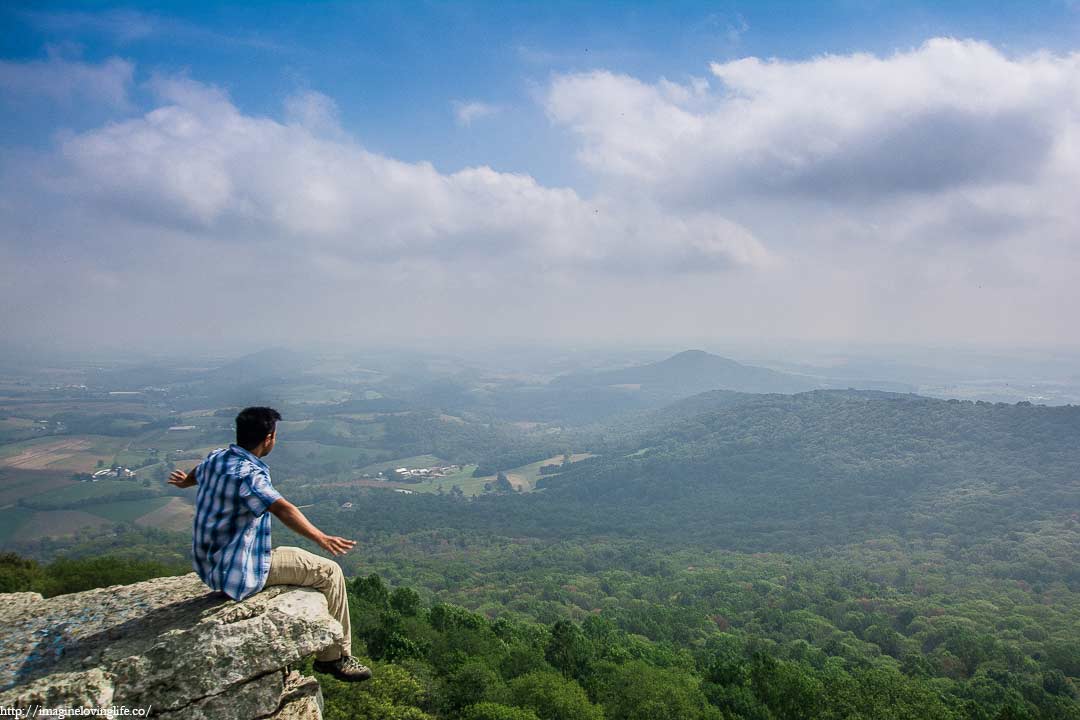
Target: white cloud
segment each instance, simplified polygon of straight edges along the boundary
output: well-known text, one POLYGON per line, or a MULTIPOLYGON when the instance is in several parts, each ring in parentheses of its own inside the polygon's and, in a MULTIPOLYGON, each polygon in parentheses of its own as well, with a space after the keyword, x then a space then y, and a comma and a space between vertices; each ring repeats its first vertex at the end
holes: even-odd
POLYGON ((327 133, 339 136, 343 132, 339 123, 339 114, 336 102, 331 98, 321 93, 309 90, 295 93, 287 97, 284 104, 286 122, 300 125, 316 133, 327 133))
POLYGON ((453 106, 456 120, 459 126, 465 127, 469 127, 474 120, 495 115, 501 111, 501 108, 495 105, 478 101, 454 101, 453 106))
POLYGON ((720 85, 716 92, 702 93, 699 85, 681 88, 665 81, 654 84, 605 72, 559 76, 552 82, 546 103, 550 117, 582 138, 581 159, 593 170, 620 182, 644 183, 670 199, 700 204, 735 195, 795 193, 829 201, 889 199, 903 193, 929 194, 955 188, 1029 182, 1051 164, 1074 128, 1080 111, 1080 55, 1056 56, 1044 53, 1012 60, 984 43, 937 38, 914 50, 883 58, 862 54, 823 57, 797 62, 748 58, 710 66, 720 85))
POLYGON ((287 122, 244 114, 219 90, 182 77, 156 77, 150 84, 160 100, 155 108, 141 116, 68 137, 61 145, 52 187, 98 211, 147 223, 190 230, 224 244, 256 236, 267 251, 277 246, 298 246, 348 262, 393 262, 408 258, 436 258, 448 264, 506 261, 542 268, 571 268, 607 272, 701 271, 768 263, 768 253, 746 229, 710 211, 675 216, 647 203, 625 204, 620 198, 600 196, 587 201, 571 189, 543 187, 528 175, 501 173, 486 167, 467 168, 451 174, 440 173, 427 163, 406 163, 369 151, 346 136, 337 125, 332 101, 310 92, 287 101, 287 122))
POLYGON ((134 67, 130 62, 116 57, 110 58, 98 65, 66 58, 51 49, 46 59, 29 61, 0 61, 0 94, 9 98, 45 98, 53 102, 68 103, 76 101, 122 108, 128 105, 128 95, 133 81, 134 67))
MULTIPOLYGON (((746 228, 712 211, 672 214, 650 201, 600 193, 587 199, 572 189, 543 186, 532 177, 477 166, 443 174, 426 162, 408 163, 368 150, 335 125, 332 102, 311 92, 287 100, 285 120, 244 113, 219 89, 182 77, 157 75, 148 85, 157 100, 147 113, 62 137, 50 156, 28 151, 0 160, 0 299, 13 308, 39 297, 32 311, 7 314, 0 321, 0 335, 92 341, 106 324, 112 337, 138 342, 190 338, 218 342, 232 337, 221 321, 261 297, 245 318, 250 336, 260 342, 321 338, 355 338, 418 333, 469 336, 538 331, 596 333, 600 327, 614 328, 613 317, 661 277, 722 277, 735 271, 766 271, 774 258, 746 228)), ((651 309, 650 322, 674 326, 663 303, 651 309)), ((669 294, 654 289, 650 297, 664 299, 669 294)))
MULTIPOLYGON (((856 337, 966 337, 1008 342, 1020 337, 1077 341, 1061 308, 1080 306, 1080 290, 1067 277, 1080 267, 1080 217, 1074 193, 1080 179, 1080 54, 1009 57, 985 43, 941 38, 887 57, 856 53, 793 61, 748 58, 711 65, 713 84, 652 82, 604 71, 555 76, 544 99, 548 116, 579 139, 578 159, 611 193, 649 198, 670 213, 710 211, 741 221, 782 260, 775 274, 758 278, 817 334, 856 337)), ((779 308, 771 314, 779 327, 786 322, 779 308)), ((771 300, 757 297, 764 318, 771 300)))

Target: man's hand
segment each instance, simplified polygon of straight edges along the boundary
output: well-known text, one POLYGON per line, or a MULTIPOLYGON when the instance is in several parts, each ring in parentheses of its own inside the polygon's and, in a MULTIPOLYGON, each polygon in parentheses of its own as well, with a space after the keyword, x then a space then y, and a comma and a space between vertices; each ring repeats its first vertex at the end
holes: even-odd
POLYGON ((170 475, 168 481, 169 484, 179 488, 187 488, 196 485, 194 471, 186 473, 180 470, 174 470, 170 475))
POLYGON ((355 541, 345 539, 345 538, 334 536, 329 536, 324 534, 316 541, 321 547, 332 555, 337 556, 345 553, 356 545, 355 541))

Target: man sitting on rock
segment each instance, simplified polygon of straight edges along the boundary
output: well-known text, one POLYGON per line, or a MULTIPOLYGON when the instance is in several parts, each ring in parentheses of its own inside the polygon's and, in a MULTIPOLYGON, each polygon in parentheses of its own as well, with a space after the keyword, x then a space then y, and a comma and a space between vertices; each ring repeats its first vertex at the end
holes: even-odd
POLYGON ((344 637, 340 647, 329 647, 316 656, 314 669, 346 681, 362 681, 371 677, 371 671, 351 656, 351 630, 345 580, 341 568, 334 562, 295 547, 271 548, 271 513, 296 533, 310 539, 333 556, 343 554, 355 545, 355 541, 328 535, 316 528, 295 505, 283 498, 272 485, 268 467, 261 459, 270 453, 276 442, 276 425, 282 415, 269 407, 248 407, 236 416, 236 444, 211 452, 205 460, 188 473, 176 469, 171 475, 168 483, 181 488, 197 485, 193 534, 194 569, 207 586, 239 601, 271 585, 293 585, 317 588, 325 595, 330 613, 341 623, 344 637))

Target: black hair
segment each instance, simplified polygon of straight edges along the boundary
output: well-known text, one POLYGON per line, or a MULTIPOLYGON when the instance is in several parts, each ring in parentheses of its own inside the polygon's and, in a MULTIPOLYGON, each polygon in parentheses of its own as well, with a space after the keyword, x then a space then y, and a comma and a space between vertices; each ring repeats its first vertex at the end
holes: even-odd
POLYGON ((259 406, 244 408, 236 417, 236 444, 250 451, 262 443, 265 438, 275 430, 276 423, 283 418, 278 411, 272 408, 259 406))

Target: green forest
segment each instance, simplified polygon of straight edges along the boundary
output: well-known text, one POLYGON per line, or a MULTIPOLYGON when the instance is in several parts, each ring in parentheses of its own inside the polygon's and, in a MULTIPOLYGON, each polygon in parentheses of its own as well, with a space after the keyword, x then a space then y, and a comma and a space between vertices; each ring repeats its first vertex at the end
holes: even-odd
MULTIPOLYGON (((790 396, 712 393, 555 435, 547 442, 498 442, 499 428, 465 427, 420 414, 385 423, 396 443, 412 452, 468 457, 497 471, 549 456, 559 442, 595 457, 546 469, 535 492, 489 492, 471 499, 450 493, 406 496, 372 487, 321 485, 285 474, 275 484, 324 531, 354 538, 361 544, 341 561, 350 579, 354 640, 376 675, 360 687, 323 679, 328 718, 539 719, 616 718, 913 718, 1080 718, 1080 408, 948 401, 876 392, 817 391, 790 396)), ((117 526, 109 533, 85 533, 73 542, 46 540, 27 546, 27 554, 50 563, 9 554, 0 563, 0 589, 57 593, 187 571, 186 534, 117 526)), ((278 525, 276 544, 305 544, 278 525)))

